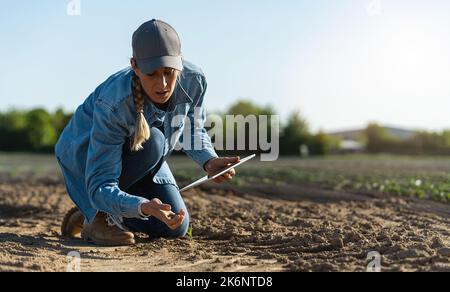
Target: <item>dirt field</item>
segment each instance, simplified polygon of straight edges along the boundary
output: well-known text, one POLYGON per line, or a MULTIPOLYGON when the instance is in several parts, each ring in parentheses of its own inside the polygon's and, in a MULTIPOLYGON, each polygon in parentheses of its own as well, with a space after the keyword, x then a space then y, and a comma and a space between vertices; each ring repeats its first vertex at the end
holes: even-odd
POLYGON ((0 271, 65 271, 67 266, 67 254, 73 250, 81 253, 81 271, 365 271, 368 264, 367 255, 374 250, 381 255, 382 271, 450 271, 450 209, 448 204, 409 198, 380 195, 367 195, 344 191, 337 191, 304 184, 286 184, 282 186, 252 185, 243 187, 208 185, 201 189, 189 191, 184 195, 192 217, 193 238, 149 241, 140 236, 136 245, 131 247, 107 248, 92 246, 81 241, 59 237, 59 230, 63 214, 73 206, 66 194, 62 179, 57 173, 42 176, 12 175, 3 172, 0 176, 0 271))

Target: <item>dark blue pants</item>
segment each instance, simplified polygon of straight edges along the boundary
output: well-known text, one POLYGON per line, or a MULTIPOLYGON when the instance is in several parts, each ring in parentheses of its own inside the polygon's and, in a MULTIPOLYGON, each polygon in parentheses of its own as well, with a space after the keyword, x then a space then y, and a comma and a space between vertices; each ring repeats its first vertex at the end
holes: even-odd
POLYGON ((158 184, 153 181, 153 177, 157 173, 163 162, 165 139, 164 135, 158 128, 151 128, 151 138, 147 142, 143 144, 144 149, 132 153, 129 140, 125 143, 122 158, 122 173, 119 179, 119 185, 122 190, 132 195, 143 197, 149 200, 157 198, 166 204, 171 204, 173 212, 177 213, 182 209, 186 212, 186 216, 182 225, 177 230, 172 230, 164 223, 154 217, 150 217, 148 221, 134 218, 124 218, 124 224, 131 232, 139 232, 147 234, 151 239, 160 238, 176 238, 185 236, 188 230, 190 222, 189 214, 185 204, 177 187, 171 184, 158 184))

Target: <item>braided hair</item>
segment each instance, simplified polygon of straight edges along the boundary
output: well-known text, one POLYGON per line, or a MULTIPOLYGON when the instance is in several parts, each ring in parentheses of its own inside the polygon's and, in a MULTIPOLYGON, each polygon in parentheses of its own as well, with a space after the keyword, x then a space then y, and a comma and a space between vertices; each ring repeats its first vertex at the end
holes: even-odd
POLYGON ((143 145, 146 141, 150 139, 150 129, 144 115, 144 106, 145 102, 144 98, 143 89, 139 77, 133 72, 132 81, 132 93, 136 110, 136 123, 134 139, 132 145, 131 150, 136 152, 143 149, 143 145))

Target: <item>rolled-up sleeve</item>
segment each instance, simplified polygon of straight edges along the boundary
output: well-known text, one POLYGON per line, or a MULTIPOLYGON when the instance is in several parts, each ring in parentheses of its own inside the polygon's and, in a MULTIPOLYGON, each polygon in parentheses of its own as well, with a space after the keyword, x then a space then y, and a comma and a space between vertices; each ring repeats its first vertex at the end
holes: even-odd
POLYGON ((126 136, 126 127, 120 121, 116 112, 101 100, 97 100, 93 115, 93 126, 91 131, 86 164, 85 179, 86 187, 90 201, 93 207, 98 210, 113 215, 128 218, 141 218, 139 211, 140 205, 148 200, 128 194, 119 188, 119 179, 122 169, 122 151, 126 136))
POLYGON ((204 104, 204 99, 207 87, 207 82, 203 76, 197 76, 196 81, 197 89, 192 91, 197 92, 198 96, 197 98, 198 102, 190 108, 187 116, 188 122, 187 129, 180 138, 180 143, 182 146, 185 153, 199 165, 203 168, 206 162, 210 160, 218 157, 218 156, 213 146, 210 138, 204 126, 206 121, 206 110, 204 104), (190 140, 183 137, 187 134, 191 135, 190 140))

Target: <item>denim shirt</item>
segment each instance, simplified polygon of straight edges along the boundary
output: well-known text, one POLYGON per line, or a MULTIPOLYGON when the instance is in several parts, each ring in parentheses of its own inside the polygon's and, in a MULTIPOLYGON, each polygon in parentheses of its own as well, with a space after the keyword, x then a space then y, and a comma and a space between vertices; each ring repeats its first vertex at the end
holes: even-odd
MULTIPOLYGON (((88 222, 92 222, 99 210, 115 216, 129 218, 139 218, 139 207, 146 199, 126 193, 119 188, 119 179, 122 169, 122 152, 125 141, 134 137, 136 113, 131 87, 133 70, 129 67, 114 74, 99 86, 77 109, 59 138, 55 148, 55 154, 62 171, 68 194, 85 216, 88 222)), ((144 116, 150 126, 163 126, 166 139, 164 153, 165 160, 169 157, 178 142, 185 153, 202 167, 208 160, 218 157, 212 145, 211 140, 204 127, 206 116, 203 103, 207 84, 202 70, 189 62, 183 60, 183 71, 181 72, 166 112, 162 113, 149 99, 145 97, 144 116), (184 130, 187 123, 192 126, 184 130)), ((176 182, 166 162, 165 161, 154 177, 154 182, 161 184, 172 184, 176 186, 176 182)))

